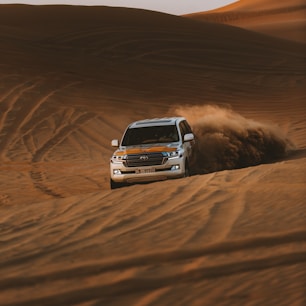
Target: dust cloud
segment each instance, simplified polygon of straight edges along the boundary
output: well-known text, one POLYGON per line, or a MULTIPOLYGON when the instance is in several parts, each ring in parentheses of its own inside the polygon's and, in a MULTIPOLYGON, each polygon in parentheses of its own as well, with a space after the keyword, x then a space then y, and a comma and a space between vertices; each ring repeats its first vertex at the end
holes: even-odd
POLYGON ((199 173, 205 173, 223 170, 242 168, 275 161, 286 156, 289 151, 294 149, 294 145, 290 141, 277 125, 267 123, 263 123, 246 118, 228 108, 210 105, 204 106, 181 107, 175 110, 177 114, 185 117, 189 122, 192 128, 196 138, 196 159, 194 168, 194 172, 199 173))

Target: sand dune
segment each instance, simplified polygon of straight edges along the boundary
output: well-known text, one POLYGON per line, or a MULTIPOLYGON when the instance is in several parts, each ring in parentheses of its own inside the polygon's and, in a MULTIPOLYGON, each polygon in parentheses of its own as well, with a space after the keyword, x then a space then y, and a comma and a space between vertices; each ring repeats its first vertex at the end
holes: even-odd
POLYGON ((273 36, 299 42, 306 43, 306 6, 304 0, 294 0, 289 3, 273 0, 264 1, 262 0, 243 0, 215 10, 187 15, 190 18, 198 20, 222 23, 236 26, 273 36))
MULTIPOLYGON (((306 202, 306 146, 305 105, 306 93, 305 44, 279 39, 220 23, 200 22, 187 18, 140 10, 96 7, 0 5, 0 268, 0 305, 280 305, 304 305, 306 278, 306 202), (109 190, 109 159, 112 153, 111 139, 120 137, 127 124, 139 119, 179 114, 186 116, 200 136, 202 152, 211 151, 211 155, 201 155, 205 161, 221 148, 244 154, 255 149, 262 154, 255 164, 231 164, 219 154, 220 168, 213 168, 188 178, 142 185, 135 185, 115 190, 109 190), (267 160, 264 148, 269 139, 277 140, 282 154, 267 160), (221 147, 214 137, 207 148, 207 129, 222 137, 221 147), (247 135, 256 126, 256 143, 247 135), (240 146, 232 146, 234 139, 240 146)), ((243 1, 219 12, 226 14, 248 9, 253 14, 263 2, 243 1)), ((292 6, 299 7, 297 0, 286 5, 265 1, 264 17, 270 18, 266 10, 292 12, 292 6)), ((281 13, 273 16, 281 23, 281 13)), ((245 18, 245 24, 254 17, 245 18)))

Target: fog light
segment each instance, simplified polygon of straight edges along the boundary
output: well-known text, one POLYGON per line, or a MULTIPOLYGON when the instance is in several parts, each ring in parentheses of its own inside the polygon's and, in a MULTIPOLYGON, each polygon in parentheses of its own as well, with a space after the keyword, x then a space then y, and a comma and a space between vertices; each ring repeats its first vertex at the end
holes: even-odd
POLYGON ((180 168, 180 165, 173 165, 171 168, 172 171, 177 170, 181 169, 180 168))
POLYGON ((121 171, 118 169, 114 169, 113 172, 114 175, 121 175, 121 171))

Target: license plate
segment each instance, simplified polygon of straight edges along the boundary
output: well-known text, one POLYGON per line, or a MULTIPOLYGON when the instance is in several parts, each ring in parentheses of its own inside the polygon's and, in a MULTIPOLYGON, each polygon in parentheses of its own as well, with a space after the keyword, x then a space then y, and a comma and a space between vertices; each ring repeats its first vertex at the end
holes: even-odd
POLYGON ((155 169, 154 168, 150 168, 148 169, 138 169, 135 171, 137 175, 138 174, 143 174, 155 172, 155 169))

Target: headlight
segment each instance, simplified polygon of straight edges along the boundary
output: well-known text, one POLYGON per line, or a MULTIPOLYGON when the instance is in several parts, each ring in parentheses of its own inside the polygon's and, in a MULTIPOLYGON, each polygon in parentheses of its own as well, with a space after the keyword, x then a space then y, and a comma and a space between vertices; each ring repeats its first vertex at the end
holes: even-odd
POLYGON ((178 151, 172 151, 170 152, 164 152, 164 153, 163 155, 168 157, 169 159, 174 158, 178 158, 180 156, 180 152, 178 151))
POLYGON ((113 155, 112 158, 113 161, 116 162, 122 162, 122 161, 126 160, 126 155, 113 155))

